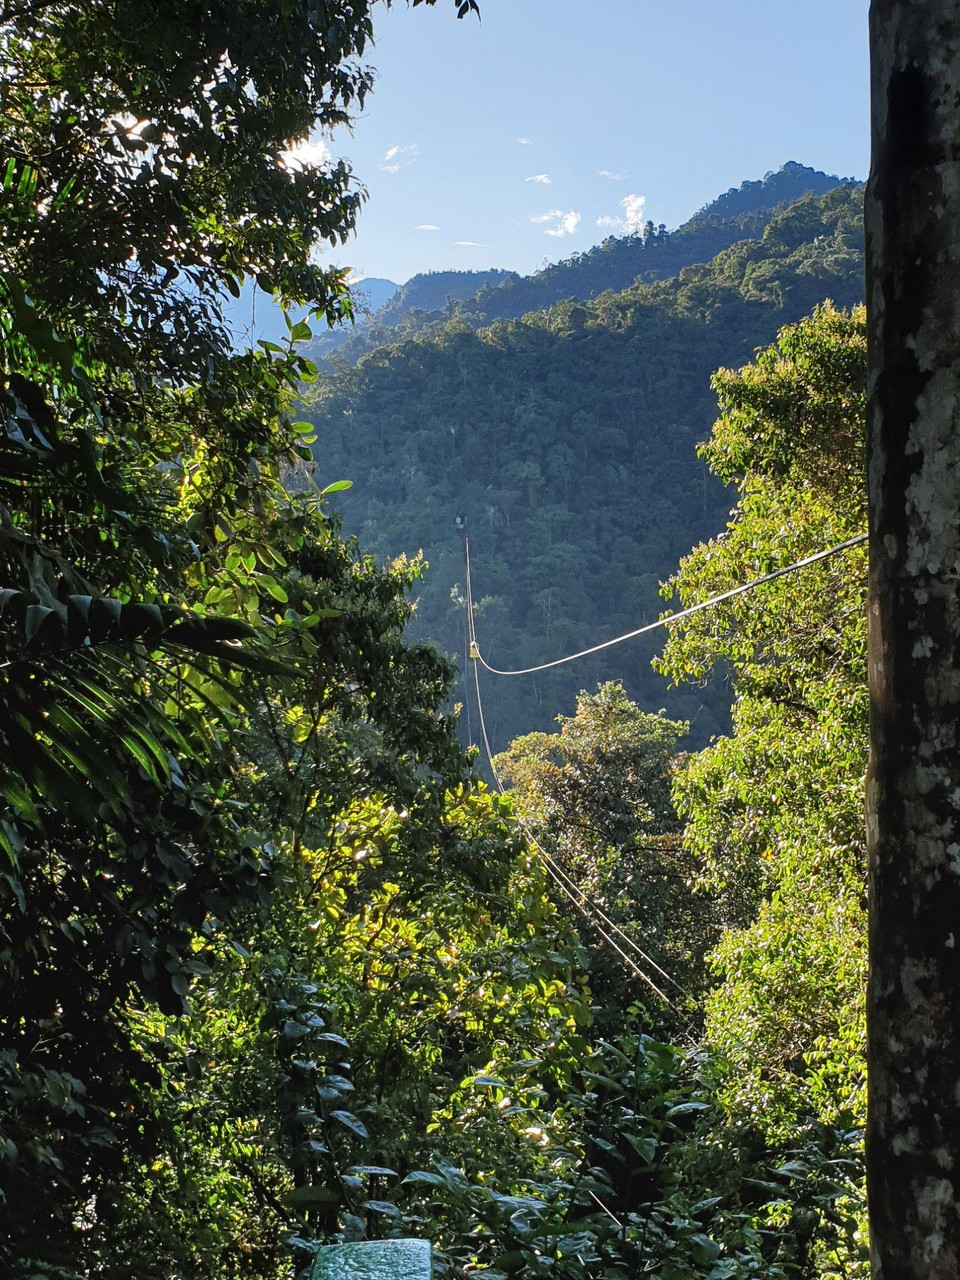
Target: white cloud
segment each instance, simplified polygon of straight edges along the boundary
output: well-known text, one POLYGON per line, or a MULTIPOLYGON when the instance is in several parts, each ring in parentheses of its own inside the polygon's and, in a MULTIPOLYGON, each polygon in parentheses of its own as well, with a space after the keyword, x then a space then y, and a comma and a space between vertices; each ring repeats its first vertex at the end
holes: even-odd
POLYGON ((564 212, 558 209, 554 209, 548 212, 530 216, 530 221, 535 224, 543 224, 550 223, 557 224, 544 229, 546 235, 557 238, 573 234, 581 220, 581 214, 575 211, 564 212))
POLYGON ((455 245, 461 247, 482 247, 486 248, 490 246, 483 243, 466 240, 455 241, 455 245))
POLYGON ((621 181, 626 177, 625 173, 606 170, 599 170, 599 176, 614 181, 621 181))
POLYGON ((433 224, 419 224, 413 229, 424 232, 436 232, 441 230, 440 226, 433 224))
POLYGON ((620 201, 620 206, 623 212, 621 217, 617 218, 604 215, 597 219, 597 226, 604 228, 608 228, 622 234, 633 234, 641 231, 644 224, 646 197, 638 194, 629 194, 620 201))
POLYGON ((581 216, 579 212, 572 211, 562 214, 559 225, 555 228, 545 230, 546 235, 559 238, 564 236, 573 234, 581 220, 581 216))
POLYGON ((384 172, 395 174, 412 163, 416 159, 418 148, 416 144, 392 145, 379 160, 379 168, 384 172))
POLYGON ((332 158, 332 154, 328 146, 320 140, 306 140, 281 153, 281 159, 285 168, 300 168, 328 163, 332 158))
POLYGON ((552 181, 548 174, 542 173, 529 176, 525 180, 525 182, 531 182, 543 185, 550 185, 552 181))
POLYGON ((529 137, 521 136, 516 139, 517 144, 522 145, 532 145, 532 141, 529 137))
POLYGON ((628 231, 633 232, 640 231, 643 225, 646 200, 646 196, 635 194, 630 194, 621 201, 621 206, 624 211, 624 218, 628 231))

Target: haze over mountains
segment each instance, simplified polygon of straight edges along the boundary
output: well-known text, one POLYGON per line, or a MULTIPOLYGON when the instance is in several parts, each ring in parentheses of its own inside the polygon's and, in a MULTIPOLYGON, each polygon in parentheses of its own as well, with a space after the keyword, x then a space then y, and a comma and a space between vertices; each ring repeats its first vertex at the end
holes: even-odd
MULTIPOLYGON (((511 274, 442 273, 415 278, 362 327, 349 332, 337 356, 315 342, 312 353, 328 360, 311 400, 317 477, 323 484, 347 476, 355 486, 337 498, 347 528, 378 558, 422 552, 430 565, 420 590, 414 633, 459 656, 464 669, 463 545, 454 516, 466 515, 470 535, 478 636, 484 656, 499 668, 527 667, 591 645, 655 619, 665 606, 657 587, 694 543, 721 532, 732 497, 709 474, 695 452, 715 416, 709 376, 720 366, 741 366, 782 327, 829 298, 847 308, 863 298, 862 191, 859 186, 794 164, 719 197, 675 232, 648 226, 644 234, 614 239, 525 279, 511 274)), ((549 727, 557 713, 570 713, 578 690, 618 677, 641 705, 695 721, 692 741, 702 741, 724 726, 724 694, 670 694, 648 664, 657 644, 634 641, 581 662, 522 679, 484 681, 484 703, 495 750, 520 733, 549 727)), ((473 697, 464 685, 464 730, 477 738, 473 697)))

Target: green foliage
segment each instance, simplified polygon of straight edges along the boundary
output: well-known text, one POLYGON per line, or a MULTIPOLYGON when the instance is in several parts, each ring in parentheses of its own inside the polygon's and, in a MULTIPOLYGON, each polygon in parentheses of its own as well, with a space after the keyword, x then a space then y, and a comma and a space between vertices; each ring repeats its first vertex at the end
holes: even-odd
MULTIPOLYGON (((166 1142, 147 1164, 128 1157, 118 1211, 130 1233, 110 1253, 113 1265, 137 1271, 151 1265, 163 1276, 188 1267, 209 1275, 282 1275, 290 1249, 306 1260, 320 1239, 379 1236, 399 1220, 397 1181, 434 1151, 437 1138, 469 1104, 459 1096, 465 1072, 472 1081, 499 1053, 510 1059, 537 1049, 563 1063, 562 1042, 586 1016, 563 957, 550 958, 556 939, 538 878, 520 867, 497 804, 486 794, 461 786, 445 798, 443 816, 430 839, 410 812, 373 795, 331 815, 314 805, 299 834, 291 830, 273 855, 280 889, 268 916, 250 912, 243 932, 215 929, 208 942, 216 959, 208 976, 196 982, 184 1016, 164 1021, 145 1011, 134 1023, 162 1059, 166 1090, 146 1092, 142 1100, 166 1142), (173 1229, 185 1217, 192 1225, 188 1236, 173 1229)), ((498 1152, 484 1144, 482 1158, 495 1162, 498 1152)))
MULTIPOLYGON (((310 326, 291 326, 290 340, 233 356, 220 323, 220 296, 247 274, 284 299, 314 302, 328 321, 350 313, 341 271, 316 268, 309 255, 318 236, 337 242, 350 229, 360 198, 345 166, 294 165, 286 153, 315 126, 334 126, 365 94, 370 76, 355 60, 370 32, 367 5, 227 4, 202 13, 187 5, 14 5, 0 20, 5 76, 0 141, 0 798, 0 982, 4 1102, 0 1120, 0 1264, 7 1275, 69 1277, 136 1270, 170 1275, 167 1251, 195 1263, 180 1220, 163 1206, 163 1171, 178 1168, 190 1125, 170 1118, 177 1052, 159 1032, 156 1017, 177 1015, 217 961, 221 936, 266 908, 277 890, 278 815, 245 785, 259 757, 257 718, 282 685, 329 681, 339 692, 321 705, 353 726, 354 749, 343 754, 382 789, 434 797, 464 773, 442 710, 447 668, 402 642, 404 572, 379 571, 342 544, 315 488, 292 494, 283 479, 308 456, 306 427, 295 421, 296 389, 316 371, 296 350, 310 326), (132 1238, 135 1174, 157 1174, 132 1238)), ((244 1263, 219 1260, 232 1193, 209 1163, 188 1204, 209 1272, 244 1263)))
MULTIPOLYGON (((801 1275, 836 1274, 855 1247, 856 1224, 847 1210, 858 1162, 849 1149, 852 1135, 822 1127, 808 1129, 788 1152, 765 1151, 747 1131, 729 1128, 715 1104, 709 1061, 631 1031, 614 1042, 600 1042, 589 1051, 569 1086, 564 1104, 579 1123, 560 1131, 542 1117, 531 1130, 541 1148, 542 1166, 504 1189, 503 1170, 497 1178, 439 1156, 430 1168, 412 1171, 403 1182, 410 1196, 405 1221, 438 1241, 442 1275, 477 1269, 494 1280, 527 1274, 563 1276, 575 1280, 652 1272, 676 1280, 722 1280, 760 1276, 775 1280, 801 1275)), ((506 1085, 498 1090, 501 1106, 512 1101, 506 1085)))
MULTIPOLYGON (((728 1065, 719 1096, 734 1116, 778 1142, 787 1142, 806 1116, 852 1128, 862 1123, 864 1107, 865 862, 861 805, 867 749, 865 550, 859 546, 672 627, 661 665, 675 679, 701 679, 720 661, 730 668, 736 693, 731 734, 691 759, 677 779, 676 799, 687 824, 686 844, 703 865, 703 881, 718 894, 726 930, 710 961, 718 984, 706 1003, 707 1040, 728 1065)), ((686 605, 861 533, 865 518, 862 445, 866 356, 863 309, 848 315, 826 307, 791 329, 745 370, 717 374, 721 414, 705 453, 725 478, 740 477, 740 500, 726 534, 693 550, 671 583, 686 605)))
POLYGON ((644 958, 630 953, 662 996, 651 990, 603 935, 610 930, 588 916, 583 921, 572 904, 560 899, 591 943, 591 988, 600 1007, 600 1031, 621 1028, 625 1008, 640 1000, 647 1006, 650 1026, 663 1036, 684 1031, 696 1007, 694 996, 702 984, 699 959, 715 940, 707 903, 691 894, 694 866, 681 849, 679 824, 671 800, 671 783, 678 742, 687 726, 642 711, 625 696, 622 685, 609 682, 593 694, 581 693, 574 717, 558 717, 560 732, 525 734, 494 760, 499 774, 511 787, 510 795, 526 828, 583 892, 640 947, 644 958))
POLYGON ((353 6, 346 17, 333 5, 222 6, 204 18, 168 5, 92 4, 76 9, 66 5, 22 6, 6 22, 2 33, 7 70, 3 146, 8 175, 24 198, 0 231, 0 254, 50 316, 117 360, 153 358, 177 380, 201 373, 210 344, 219 342, 217 294, 246 274, 258 276, 264 287, 320 303, 331 317, 342 313, 339 274, 312 266, 307 255, 317 236, 338 242, 354 222, 360 196, 350 188, 348 168, 284 163, 284 151, 318 124, 329 127, 343 121, 369 89, 369 73, 352 60, 372 33, 366 4, 353 6))

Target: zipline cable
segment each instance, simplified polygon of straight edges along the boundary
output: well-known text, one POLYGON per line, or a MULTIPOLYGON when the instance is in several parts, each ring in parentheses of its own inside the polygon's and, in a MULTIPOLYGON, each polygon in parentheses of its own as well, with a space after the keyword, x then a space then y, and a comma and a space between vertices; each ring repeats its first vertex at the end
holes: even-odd
MULTIPOLYGON (((644 960, 686 996, 684 989, 662 969, 617 925, 587 895, 544 848, 521 817, 515 814, 518 825, 531 845, 539 852, 547 871, 564 894, 614 951, 618 953, 632 972, 643 981, 675 1012, 681 1012, 676 1005, 605 929, 599 920, 603 920, 644 960)), ((477 664, 473 663, 479 723, 487 762, 500 793, 506 797, 507 793, 494 763, 484 717, 477 664)))
MULTIPOLYGON (((528 668, 513 670, 504 670, 493 667, 484 659, 477 644, 471 615, 470 629, 472 637, 471 657, 493 675, 509 677, 530 675, 580 659, 692 616, 706 609, 743 594, 772 581, 825 559, 866 541, 868 534, 862 534, 738 586, 718 595, 631 631, 578 652, 528 668)), ((472 614, 472 586, 470 580, 469 548, 467 546, 467 600, 472 614)))
MULTIPOLYGON (((532 674, 588 656, 688 617, 864 542, 868 535, 860 535, 755 579, 681 611, 579 652, 529 668, 514 670, 501 670, 493 667, 483 659, 476 639, 469 546, 469 540, 464 531, 466 590, 467 636, 470 657, 473 661, 478 715, 486 758, 492 775, 501 794, 507 794, 495 765, 486 727, 479 681, 479 664, 493 675, 516 676, 532 674)), ((686 996, 684 989, 640 948, 638 944, 615 923, 602 910, 543 847, 523 820, 517 816, 518 824, 529 842, 540 854, 546 869, 564 894, 638 977, 645 981, 668 1006, 678 1012, 677 1007, 604 928, 604 924, 616 932, 641 959, 686 996)))

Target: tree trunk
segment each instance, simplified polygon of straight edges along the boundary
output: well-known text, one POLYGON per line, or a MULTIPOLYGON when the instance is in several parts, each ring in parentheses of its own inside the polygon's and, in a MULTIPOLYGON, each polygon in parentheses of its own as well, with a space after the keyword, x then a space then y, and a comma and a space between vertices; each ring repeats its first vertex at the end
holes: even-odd
POLYGON ((870 329, 869 483, 871 514, 871 654, 872 738, 867 803, 871 906, 871 966, 868 1005, 870 1092, 867 1152, 874 1276, 887 1280, 957 1280, 960 1275, 960 597, 960 58, 959 0, 873 0, 871 12, 873 162, 867 196, 868 298, 870 329))

